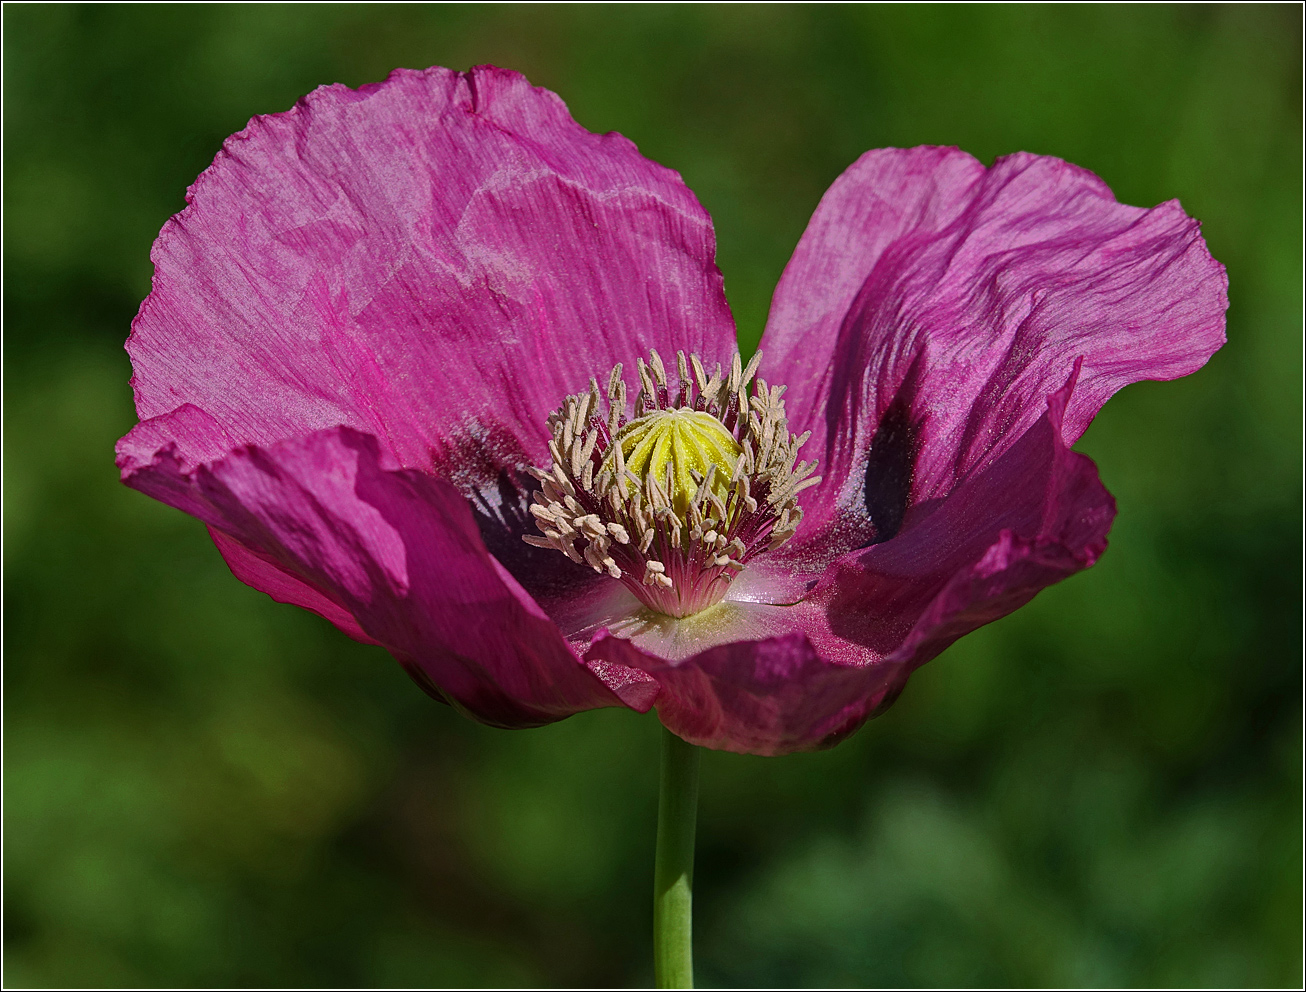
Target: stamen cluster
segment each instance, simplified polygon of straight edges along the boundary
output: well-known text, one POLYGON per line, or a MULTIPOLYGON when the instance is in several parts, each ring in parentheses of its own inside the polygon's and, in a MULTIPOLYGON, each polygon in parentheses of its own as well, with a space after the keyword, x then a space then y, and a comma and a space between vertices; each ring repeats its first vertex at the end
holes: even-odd
POLYGON ((551 470, 531 469, 542 485, 530 509, 543 536, 526 535, 529 544, 558 551, 622 582, 651 609, 674 617, 686 617, 720 601, 732 580, 754 555, 779 547, 793 536, 802 517, 797 494, 820 480, 812 475, 817 462, 796 462, 798 449, 811 434, 790 435, 782 398, 785 388, 754 379, 760 353, 744 369, 737 353, 726 376, 718 364, 710 377, 698 357, 677 352, 678 381, 673 391, 660 356, 652 350, 648 363, 638 358, 640 388, 628 418, 627 391, 619 363, 608 378, 606 411, 597 381, 591 377, 590 391, 569 396, 549 418, 551 470), (639 475, 626 464, 626 454, 645 439, 656 443, 644 446, 639 475), (731 437, 739 448, 732 464, 725 452, 731 437), (716 418, 708 431, 694 414, 716 418))

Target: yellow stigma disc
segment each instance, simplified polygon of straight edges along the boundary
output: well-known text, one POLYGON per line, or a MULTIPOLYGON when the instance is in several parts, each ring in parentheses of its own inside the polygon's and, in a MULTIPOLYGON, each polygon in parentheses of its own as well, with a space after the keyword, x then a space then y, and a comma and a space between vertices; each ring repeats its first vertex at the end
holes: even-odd
MULTIPOLYGON (((673 510, 683 520, 698 487, 690 473, 705 477, 713 464, 717 469, 711 491, 724 498, 737 460, 742 450, 738 442, 717 418, 708 413, 679 408, 655 411, 628 423, 617 432, 613 448, 620 446, 627 470, 643 481, 651 475, 661 483, 667 478, 667 466, 671 465, 671 490, 668 496, 673 510)), ((615 456, 610 451, 604 466, 613 469, 615 456)))

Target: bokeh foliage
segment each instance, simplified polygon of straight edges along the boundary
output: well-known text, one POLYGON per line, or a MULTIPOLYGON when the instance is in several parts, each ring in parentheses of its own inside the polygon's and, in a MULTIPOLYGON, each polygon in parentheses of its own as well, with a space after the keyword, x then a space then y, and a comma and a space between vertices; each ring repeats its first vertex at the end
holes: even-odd
POLYGON ((4 10, 4 978, 7 985, 622 985, 647 983, 657 736, 654 718, 603 710, 532 732, 490 731, 425 698, 382 650, 356 645, 313 616, 273 602, 233 580, 197 522, 118 486, 112 443, 134 423, 122 340, 150 281, 149 244, 224 139, 254 114, 283 110, 319 83, 377 81, 395 66, 503 64, 558 92, 591 131, 622 130, 650 156, 679 170, 715 217, 727 287, 746 346, 757 342, 775 282, 822 191, 864 149, 888 145, 957 144, 985 160, 1020 149, 1061 156, 1094 170, 1129 204, 1181 198, 1230 272, 1229 345, 1190 380, 1132 386, 1111 402, 1082 441, 1121 506, 1109 553, 1098 566, 962 642, 920 671, 895 708, 834 751, 779 759, 705 755, 696 910, 701 981, 737 985, 1296 985, 1301 977, 1301 9, 1297 7, 437 6, 6 6, 4 10))

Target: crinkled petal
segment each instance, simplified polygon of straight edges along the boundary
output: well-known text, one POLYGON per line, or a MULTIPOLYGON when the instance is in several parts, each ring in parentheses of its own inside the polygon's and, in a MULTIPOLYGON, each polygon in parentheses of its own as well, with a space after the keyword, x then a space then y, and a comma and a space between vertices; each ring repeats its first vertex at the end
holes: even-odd
POLYGON ((1197 225, 1174 200, 1149 210, 1122 205, 1093 174, 1057 159, 1021 154, 999 159, 990 170, 959 150, 926 148, 869 151, 842 175, 825 195, 780 282, 762 346, 766 370, 790 387, 786 399, 793 429, 814 431, 803 455, 819 458, 823 484, 804 498, 805 524, 793 549, 824 561, 837 552, 894 536, 911 506, 944 496, 971 474, 983 471, 1043 415, 1044 400, 1082 359, 1080 378, 1062 427, 1067 444, 1077 439, 1108 397, 1134 380, 1175 378, 1196 371, 1224 342, 1225 273, 1207 250, 1197 225))
POLYGON ((656 705, 661 723, 690 743, 721 750, 770 755, 830 746, 861 725, 868 711, 868 691, 876 682, 876 673, 866 667, 841 666, 825 660, 805 634, 794 633, 778 637, 716 646, 679 665, 671 665, 622 638, 607 636, 597 639, 589 655, 608 665, 641 672, 657 681, 656 705))
POLYGON ((772 755, 836 744, 896 698, 912 671, 964 634, 1025 604, 1040 590, 1094 563, 1104 549, 1115 506, 1089 459, 1067 449, 1061 421, 1074 390, 1073 380, 1046 401, 1044 417, 982 472, 970 476, 945 499, 916 510, 918 517, 896 539, 848 554, 832 565, 808 599, 789 607, 725 603, 739 614, 728 629, 707 632, 712 647, 679 660, 658 641, 599 636, 585 656, 589 663, 601 658, 611 679, 618 665, 656 679, 658 717, 674 732, 693 743, 728 750, 772 755))
MULTIPOLYGON (((238 576, 277 596, 319 612, 350 633, 351 622, 365 638, 388 648, 422 685, 484 723, 510 727, 539 725, 594 707, 621 705, 621 700, 579 659, 550 619, 485 549, 465 498, 446 482, 427 473, 399 468, 374 439, 348 428, 335 428, 268 447, 244 446, 210 464, 189 468, 170 445, 145 462, 123 458, 124 481, 148 495, 185 508, 221 534, 218 542, 238 576)), ((166 429, 166 424, 147 422, 149 430, 166 429)))
POLYGON ((287 112, 257 118, 232 138, 188 193, 189 206, 166 225, 154 248, 155 286, 140 310, 130 342, 138 413, 147 420, 190 403, 209 414, 234 443, 270 444, 341 424, 374 435, 404 467, 432 468, 463 486, 468 472, 494 479, 503 466, 542 462, 546 451, 545 417, 567 396, 651 349, 695 349, 708 360, 728 361, 735 332, 715 262, 711 219, 677 174, 642 157, 631 142, 618 134, 593 135, 572 121, 562 100, 512 72, 484 67, 469 72, 396 70, 385 82, 352 90, 340 85, 320 88, 287 112))
MULTIPOLYGON (((266 446, 341 424, 373 435, 400 464, 444 476, 472 500, 476 523, 495 557, 543 603, 583 594, 592 582, 559 556, 526 547, 520 536, 535 531, 527 512, 534 487, 525 467, 548 463, 546 417, 566 396, 656 347, 668 360, 679 347, 725 363, 734 349, 734 330, 715 260, 710 217, 675 173, 646 159, 620 134, 593 135, 573 122, 561 100, 515 73, 484 67, 467 73, 395 71, 386 82, 354 91, 340 85, 320 88, 287 113, 258 117, 231 139, 188 193, 188 207, 166 225, 154 247, 155 284, 134 323, 130 343, 138 414, 148 423, 123 442, 123 452, 145 462, 171 441, 188 467, 212 460, 245 443, 266 446)), ((288 595, 283 578, 246 560, 242 576, 278 598, 288 595)))

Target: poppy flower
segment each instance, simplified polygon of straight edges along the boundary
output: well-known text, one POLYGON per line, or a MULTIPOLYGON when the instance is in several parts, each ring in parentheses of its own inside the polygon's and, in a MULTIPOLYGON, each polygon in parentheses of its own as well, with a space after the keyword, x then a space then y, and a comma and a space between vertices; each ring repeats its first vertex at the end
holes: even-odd
POLYGON ((493 726, 534 726, 604 705, 649 710, 686 742, 764 755, 831 746, 894 700, 912 671, 966 633, 1006 614, 1101 556, 1116 507, 1088 457, 1070 450, 1105 401, 1126 383, 1191 374, 1224 343, 1225 273, 1175 200, 1149 210, 1120 204, 1094 174, 1057 159, 1017 153, 987 167, 956 148, 881 149, 864 154, 825 193, 778 286, 757 361, 740 362, 708 215, 676 173, 642 157, 627 138, 581 129, 558 97, 507 71, 482 66, 469 72, 399 70, 376 86, 319 88, 286 113, 258 117, 228 141, 154 244, 155 278, 128 340, 139 423, 117 446, 124 483, 202 520, 235 576, 276 599, 315 611, 354 639, 386 647, 430 694, 493 726))

